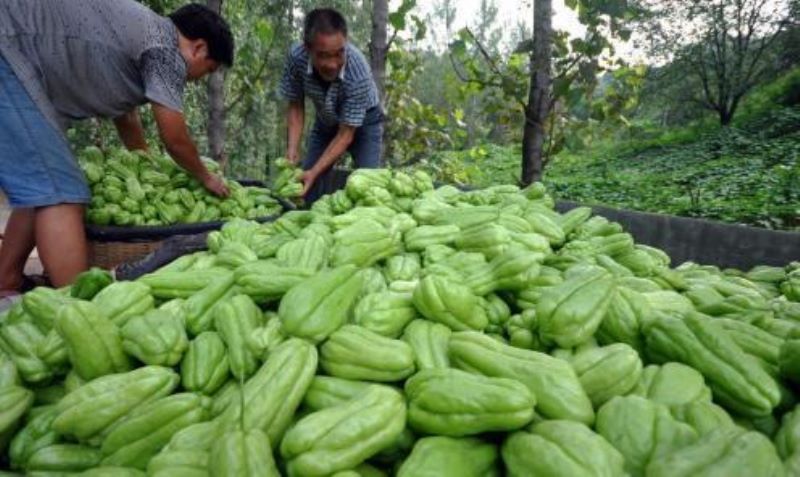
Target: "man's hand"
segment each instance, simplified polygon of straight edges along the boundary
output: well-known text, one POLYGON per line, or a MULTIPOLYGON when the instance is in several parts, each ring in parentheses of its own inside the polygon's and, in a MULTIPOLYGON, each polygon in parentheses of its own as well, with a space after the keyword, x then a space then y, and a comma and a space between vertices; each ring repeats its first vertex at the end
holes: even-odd
POLYGON ((301 181, 303 182, 304 186, 301 196, 305 197, 313 186, 318 176, 313 170, 304 171, 301 177, 301 181))
POLYGON ((352 126, 340 125, 337 133, 312 168, 303 173, 301 179, 304 184, 303 197, 307 194, 316 180, 333 166, 338 159, 345 153, 352 142, 356 128, 352 126))
POLYGON ((195 146, 189 135, 183 114, 156 103, 152 103, 154 115, 162 141, 175 162, 188 172, 206 187, 210 191, 219 196, 226 196, 230 193, 221 178, 209 172, 200 159, 195 146))
POLYGON ((214 174, 210 174, 205 177, 202 183, 205 188, 214 194, 219 197, 228 197, 230 193, 228 188, 225 184, 221 177, 214 174))

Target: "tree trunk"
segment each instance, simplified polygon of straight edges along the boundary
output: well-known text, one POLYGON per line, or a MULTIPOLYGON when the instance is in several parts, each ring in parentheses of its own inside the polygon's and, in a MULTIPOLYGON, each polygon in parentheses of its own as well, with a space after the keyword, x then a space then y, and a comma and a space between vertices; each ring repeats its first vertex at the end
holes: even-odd
POLYGON ((388 0, 373 0, 372 23, 372 29, 370 45, 370 62, 371 70, 377 86, 381 103, 384 104, 385 100, 385 86, 387 43, 388 0))
MULTIPOLYGON (((225 103, 224 74, 222 70, 218 70, 210 75, 207 86, 208 99, 209 103, 209 113, 207 131, 209 152, 212 159, 220 163, 224 167, 227 158, 224 151, 225 145, 225 103)), ((208 0, 207 4, 210 9, 221 14, 223 0, 208 0)))
MULTIPOLYGON (((388 0, 373 0, 372 21, 372 27, 370 45, 370 64, 373 77, 377 87, 381 106, 385 111, 386 101, 385 81, 386 73, 386 58, 388 50, 387 37, 388 0)), ((381 150, 381 159, 383 160, 386 154, 389 141, 388 129, 384 123, 382 147, 381 150)))
POLYGON ((552 0, 534 0, 534 47, 531 72, 531 77, 528 102, 525 113, 525 122, 523 134, 522 167, 522 174, 521 181, 524 186, 541 180, 543 169, 543 157, 545 133, 544 124, 551 110, 551 81, 552 19, 552 0))
POLYGON ((719 111, 720 125, 723 126, 727 126, 731 123, 733 115, 732 114, 730 110, 724 108, 719 111))

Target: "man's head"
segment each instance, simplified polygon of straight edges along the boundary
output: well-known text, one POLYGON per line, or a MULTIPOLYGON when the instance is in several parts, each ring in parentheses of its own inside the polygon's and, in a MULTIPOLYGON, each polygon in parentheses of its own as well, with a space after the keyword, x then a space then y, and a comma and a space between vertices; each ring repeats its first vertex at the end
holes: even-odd
POLYGON ((183 6, 169 15, 182 37, 179 45, 182 55, 187 63, 189 80, 196 80, 214 71, 221 65, 228 67, 232 66, 234 58, 234 41, 227 23, 222 17, 205 6, 194 3, 183 6))
POLYGON ((348 34, 346 21, 338 11, 328 8, 319 8, 308 13, 305 19, 303 36, 305 46, 309 53, 313 67, 325 81, 334 81, 338 76, 345 63, 345 48, 348 34))

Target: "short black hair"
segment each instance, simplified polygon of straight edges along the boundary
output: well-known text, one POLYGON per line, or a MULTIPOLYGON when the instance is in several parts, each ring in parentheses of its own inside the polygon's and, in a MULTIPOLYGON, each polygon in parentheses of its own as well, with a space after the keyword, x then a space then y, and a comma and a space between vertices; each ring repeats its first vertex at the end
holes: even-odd
POLYGON ((228 23, 218 14, 206 6, 192 2, 172 12, 169 17, 183 36, 191 40, 202 39, 206 41, 211 59, 228 67, 232 66, 234 59, 234 41, 228 23))
POLYGON ((342 14, 336 10, 331 8, 320 8, 310 11, 306 16, 304 22, 303 40, 306 45, 310 45, 313 41, 314 37, 319 33, 325 34, 342 33, 346 38, 348 34, 348 29, 346 21, 342 14))

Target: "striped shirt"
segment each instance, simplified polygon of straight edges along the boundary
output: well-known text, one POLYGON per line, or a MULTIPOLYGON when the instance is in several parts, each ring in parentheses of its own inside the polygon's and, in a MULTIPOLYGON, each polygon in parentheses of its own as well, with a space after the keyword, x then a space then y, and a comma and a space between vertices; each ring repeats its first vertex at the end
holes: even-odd
POLYGON ((330 83, 323 80, 314 72, 309 54, 303 44, 296 44, 290 49, 280 85, 280 95, 288 101, 303 101, 306 96, 314 103, 318 121, 327 126, 335 126, 341 124, 357 127, 363 126, 367 110, 379 106, 379 97, 369 64, 361 52, 348 42, 345 51, 345 63, 337 79, 330 83))

